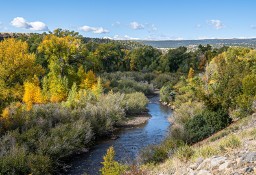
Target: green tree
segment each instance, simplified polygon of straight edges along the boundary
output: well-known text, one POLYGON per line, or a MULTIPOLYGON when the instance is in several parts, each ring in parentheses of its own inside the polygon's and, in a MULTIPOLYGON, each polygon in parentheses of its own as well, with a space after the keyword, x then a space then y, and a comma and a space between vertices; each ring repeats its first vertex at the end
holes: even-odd
POLYGON ((187 52, 187 48, 185 47, 180 47, 176 49, 170 49, 167 54, 163 55, 160 59, 160 63, 159 68, 162 72, 176 72, 180 67, 183 61, 189 58, 190 55, 187 52))

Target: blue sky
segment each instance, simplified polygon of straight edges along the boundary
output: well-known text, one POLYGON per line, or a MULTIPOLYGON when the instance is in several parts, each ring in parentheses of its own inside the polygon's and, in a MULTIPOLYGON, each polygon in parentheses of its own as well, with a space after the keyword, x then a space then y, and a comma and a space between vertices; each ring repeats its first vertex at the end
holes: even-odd
POLYGON ((179 39, 195 39, 218 38, 256 38, 256 0, 89 0, 7 0, 1 2, 0 19, 0 32, 40 32, 60 28, 78 31, 81 34, 88 37, 96 37, 100 38, 107 37, 115 39, 141 39, 156 40, 179 39))

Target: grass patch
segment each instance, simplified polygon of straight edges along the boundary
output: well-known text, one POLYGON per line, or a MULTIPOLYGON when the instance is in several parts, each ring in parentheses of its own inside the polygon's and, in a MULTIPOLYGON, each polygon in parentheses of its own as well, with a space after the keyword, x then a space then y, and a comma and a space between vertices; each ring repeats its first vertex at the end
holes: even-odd
POLYGON ((219 153, 219 150, 211 146, 205 146, 201 147, 197 149, 195 154, 197 158, 198 157, 201 157, 206 158, 210 157, 219 153))
POLYGON ((226 138, 221 141, 219 146, 220 148, 220 150, 224 150, 231 149, 239 148, 241 146, 241 142, 239 138, 237 136, 233 135, 230 136, 226 138))
POLYGON ((179 147, 176 152, 175 155, 176 157, 182 161, 186 162, 192 158, 192 156, 193 156, 195 152, 190 146, 186 145, 179 147))

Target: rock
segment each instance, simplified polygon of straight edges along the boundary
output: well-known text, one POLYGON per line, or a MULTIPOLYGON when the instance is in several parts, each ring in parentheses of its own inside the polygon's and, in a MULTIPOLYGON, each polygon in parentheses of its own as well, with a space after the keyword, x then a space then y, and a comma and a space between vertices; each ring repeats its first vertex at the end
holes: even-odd
POLYGON ((222 171, 230 167, 231 164, 230 161, 227 161, 225 162, 219 166, 219 171, 222 171))
POLYGON ((198 169, 196 170, 207 169, 211 166, 209 165, 211 160, 212 159, 208 158, 204 160, 203 161, 197 168, 198 169))
POLYGON ((120 137, 116 135, 112 135, 110 139, 113 140, 115 140, 119 138, 120 137))
POLYGON ((224 163, 227 158, 225 157, 218 157, 211 159, 211 165, 212 169, 216 168, 217 167, 223 163, 224 163))
POLYGON ((243 159, 240 157, 236 159, 236 162, 237 166, 241 166, 243 163, 243 159))
POLYGON ((236 172, 232 174, 230 175, 243 175, 240 173, 236 172))
POLYGON ((195 170, 197 169, 199 165, 203 162, 204 159, 200 157, 200 158, 197 159, 196 163, 193 164, 189 166, 190 169, 195 170))
POLYGON ((256 161, 256 152, 249 152, 243 156, 243 161, 246 162, 252 162, 256 161))
POLYGON ((209 171, 205 170, 201 170, 196 174, 199 175, 212 175, 209 171))
POLYGON ((189 168, 193 170, 197 169, 198 165, 198 164, 195 163, 189 166, 189 168))
POLYGON ((247 167, 245 170, 246 173, 249 173, 254 171, 255 170, 251 167, 247 167))
POLYGON ((196 164, 198 164, 198 165, 202 163, 202 162, 205 160, 201 157, 197 159, 196 164))

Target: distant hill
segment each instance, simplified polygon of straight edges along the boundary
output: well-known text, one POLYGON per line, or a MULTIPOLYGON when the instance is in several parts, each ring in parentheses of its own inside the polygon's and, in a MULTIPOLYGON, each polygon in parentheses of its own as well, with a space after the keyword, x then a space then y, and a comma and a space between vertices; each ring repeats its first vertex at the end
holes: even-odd
POLYGON ((230 46, 239 46, 256 48, 256 38, 251 38, 253 39, 214 39, 196 40, 173 40, 155 41, 148 41, 144 40, 138 41, 146 45, 150 45, 154 47, 161 48, 176 48, 181 46, 192 47, 196 47, 200 44, 205 45, 209 44, 213 46, 214 47, 230 46))
MULTIPOLYGON (((86 43, 91 41, 93 42, 100 43, 104 43, 115 42, 125 46, 129 48, 134 48, 139 47, 145 45, 149 45, 158 48, 176 48, 182 46, 183 46, 187 47, 191 49, 196 48, 200 44, 205 45, 209 44, 213 46, 218 48, 224 46, 238 46, 256 48, 256 38, 248 39, 214 39, 194 40, 163 40, 159 41, 139 40, 135 40, 137 41, 131 40, 115 40, 99 38, 95 38, 83 37, 84 42, 86 43)), ((23 36, 27 37, 34 33, 0 33, 0 41, 6 38, 12 37, 17 38, 23 36)))

